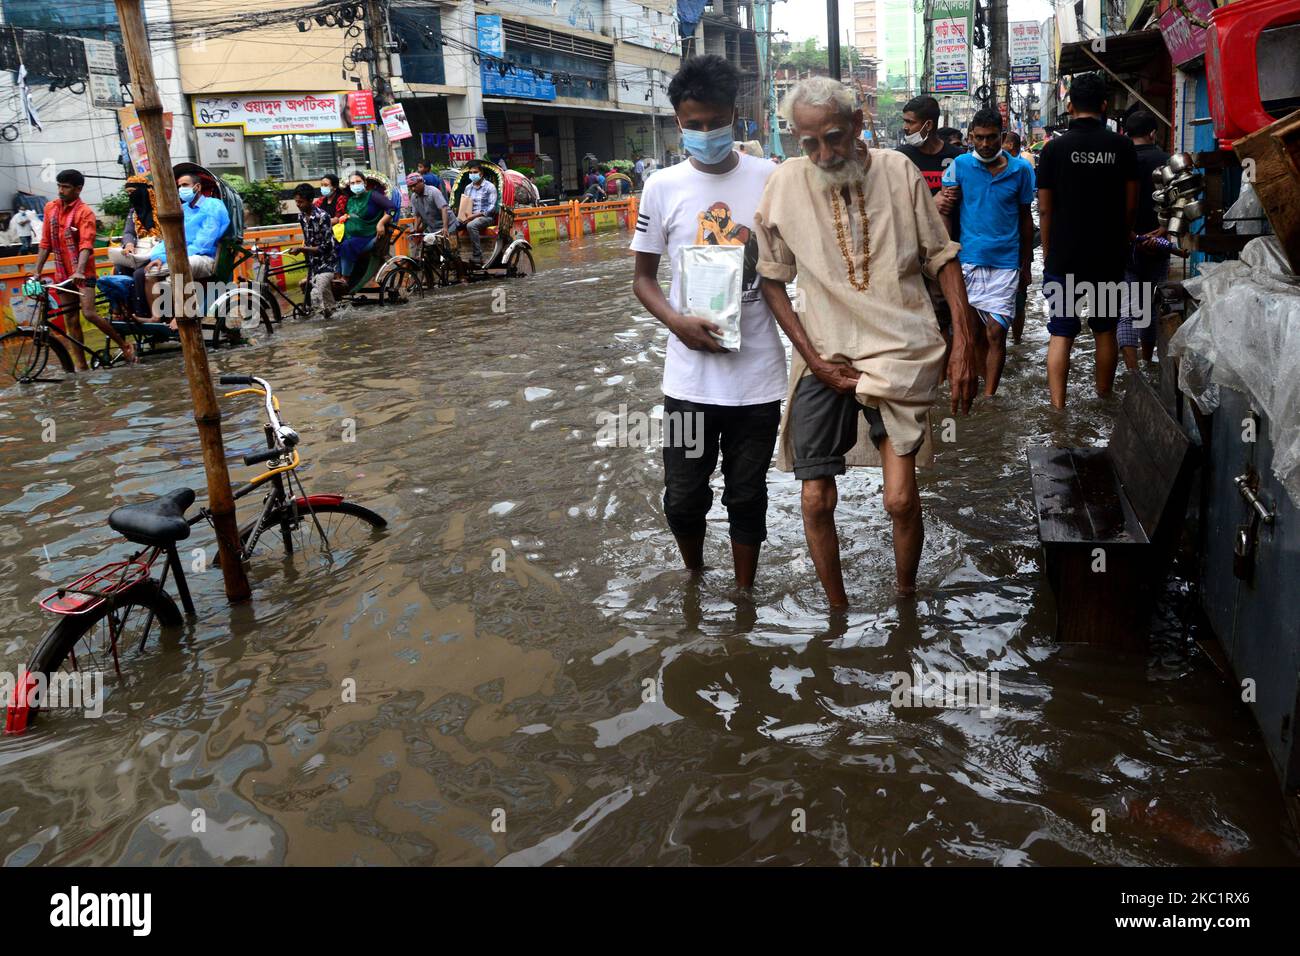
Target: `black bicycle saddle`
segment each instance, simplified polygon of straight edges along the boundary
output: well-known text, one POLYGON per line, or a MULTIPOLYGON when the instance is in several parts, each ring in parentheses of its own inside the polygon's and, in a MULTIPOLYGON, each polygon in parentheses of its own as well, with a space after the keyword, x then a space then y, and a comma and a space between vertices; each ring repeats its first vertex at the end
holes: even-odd
POLYGON ((195 502, 195 491, 190 488, 180 488, 155 498, 117 508, 108 517, 109 526, 132 542, 149 545, 166 545, 189 538, 190 527, 185 518, 185 511, 195 502))

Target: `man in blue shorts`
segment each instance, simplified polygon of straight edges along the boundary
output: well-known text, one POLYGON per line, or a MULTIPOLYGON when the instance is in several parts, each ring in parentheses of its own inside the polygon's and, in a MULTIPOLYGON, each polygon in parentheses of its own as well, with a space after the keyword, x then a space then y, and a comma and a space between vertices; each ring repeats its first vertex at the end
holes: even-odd
POLYGON ((984 370, 987 396, 995 395, 1006 359, 1006 335, 1015 315, 1017 295, 1029 282, 1032 261, 1034 172, 1026 161, 1009 155, 1002 147, 1002 120, 997 110, 981 109, 974 116, 969 130, 975 151, 958 156, 943 174, 943 187, 956 189, 962 243, 959 255, 969 302, 981 320, 981 334, 975 339, 977 364, 984 370))

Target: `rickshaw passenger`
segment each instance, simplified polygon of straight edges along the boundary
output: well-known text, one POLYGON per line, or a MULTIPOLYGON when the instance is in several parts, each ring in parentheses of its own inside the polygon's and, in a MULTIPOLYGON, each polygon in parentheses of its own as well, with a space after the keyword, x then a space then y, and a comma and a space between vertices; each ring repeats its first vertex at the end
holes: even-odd
POLYGON ((325 209, 314 204, 315 192, 310 185, 303 183, 297 186, 294 192, 294 200, 299 212, 299 221, 303 236, 303 243, 289 251, 305 255, 308 274, 301 284, 312 306, 320 310, 325 318, 329 318, 335 304, 331 285, 337 268, 337 259, 329 214, 325 209))
MULTIPOLYGON (((176 181, 184 222, 184 232, 192 278, 198 280, 209 278, 215 273, 218 244, 230 227, 230 215, 221 199, 203 195, 201 180, 195 174, 182 174, 176 181)), ((154 246, 145 269, 146 298, 152 315, 158 315, 158 282, 169 274, 165 242, 159 242, 154 246)), ((176 329, 176 318, 172 317, 169 324, 172 329, 176 329)))
POLYGON ((347 210, 342 219, 345 225, 344 238, 338 246, 339 274, 349 278, 357 262, 373 248, 379 234, 398 211, 398 207, 381 189, 367 189, 365 178, 358 171, 349 175, 349 188, 351 195, 347 204, 347 210))
POLYGON ((328 173, 321 177, 320 188, 320 195, 313 200, 315 205, 324 209, 330 218, 331 225, 337 223, 346 211, 346 207, 348 196, 340 187, 339 177, 332 173, 328 173))
POLYGON ((478 161, 471 161, 466 165, 471 185, 465 190, 471 201, 471 215, 464 225, 471 241, 473 261, 476 264, 482 264, 481 231, 496 224, 497 220, 498 192, 495 185, 482 177, 482 164, 478 161))
POLYGON ((412 212, 416 220, 416 227, 408 238, 412 258, 420 259, 423 251, 423 234, 444 231, 450 236, 457 225, 457 221, 440 189, 435 186, 427 185, 423 176, 419 172, 409 174, 406 181, 409 188, 412 212))

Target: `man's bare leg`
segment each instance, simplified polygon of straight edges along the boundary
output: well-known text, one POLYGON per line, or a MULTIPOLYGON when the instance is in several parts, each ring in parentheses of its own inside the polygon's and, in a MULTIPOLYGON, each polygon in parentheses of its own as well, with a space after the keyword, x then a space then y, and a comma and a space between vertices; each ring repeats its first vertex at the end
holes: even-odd
POLYGON ((740 588, 748 590, 752 588, 755 580, 761 544, 743 544, 732 539, 731 543, 736 584, 740 588))
POLYGON ((1064 409, 1066 401, 1066 394, 1070 363, 1070 353, 1074 339, 1062 336, 1054 335, 1050 337, 1047 365, 1049 388, 1052 404, 1059 409, 1064 409))
POLYGON ((1138 370, 1137 351, 1136 347, 1126 346, 1121 348, 1122 357, 1126 368, 1130 371, 1134 371, 1138 370))
POLYGON ((62 333, 57 332, 57 326, 52 326, 58 339, 65 340, 68 344, 64 346, 71 358, 77 371, 87 371, 88 367, 85 350, 82 346, 84 342, 79 309, 80 305, 79 297, 56 290, 53 294, 55 304, 63 322, 64 329, 62 333))
POLYGON ((126 341, 125 337, 116 331, 109 320, 102 318, 98 313, 95 303, 95 294, 93 285, 83 290, 80 297, 82 315, 95 326, 111 341, 116 344, 129 364, 138 362, 133 345, 126 341))
POLYGON ((693 574, 700 574, 703 570, 703 549, 705 539, 703 535, 695 537, 689 537, 674 535, 678 545, 685 569, 693 574))
POLYGON ((804 480, 802 484, 801 503, 806 538, 810 554, 831 608, 847 607, 848 603, 843 583, 839 546, 834 518, 838 497, 835 477, 804 480))
POLYGON ((999 322, 994 321, 986 324, 981 341, 986 342, 984 364, 986 380, 986 396, 995 396, 1006 361, 1006 331, 999 322))
POLYGON ((924 528, 921 504, 915 474, 915 454, 900 457, 894 453, 891 442, 887 439, 881 443, 880 450, 884 480, 884 506, 892 520, 896 570, 896 591, 901 595, 915 594, 917 576, 924 539, 924 528))
POLYGON ((1099 397, 1105 397, 1111 393, 1118 364, 1117 334, 1113 331, 1094 334, 1096 357, 1096 389, 1099 397))

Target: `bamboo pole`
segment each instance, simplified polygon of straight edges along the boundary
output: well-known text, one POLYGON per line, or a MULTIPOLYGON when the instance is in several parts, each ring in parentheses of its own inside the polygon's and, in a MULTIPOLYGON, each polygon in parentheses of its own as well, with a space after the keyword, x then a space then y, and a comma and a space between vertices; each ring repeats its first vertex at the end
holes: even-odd
POLYGON ((163 111, 154 75, 140 0, 115 0, 129 67, 136 113, 142 128, 154 186, 158 222, 165 244, 170 274, 170 292, 203 455, 208 491, 208 509, 212 516, 227 599, 235 603, 250 599, 250 587, 239 555, 240 547, 234 500, 224 452, 220 423, 221 416, 211 378, 199 320, 197 299, 186 294, 191 278, 179 198, 171 181, 171 161, 163 123, 163 111))

